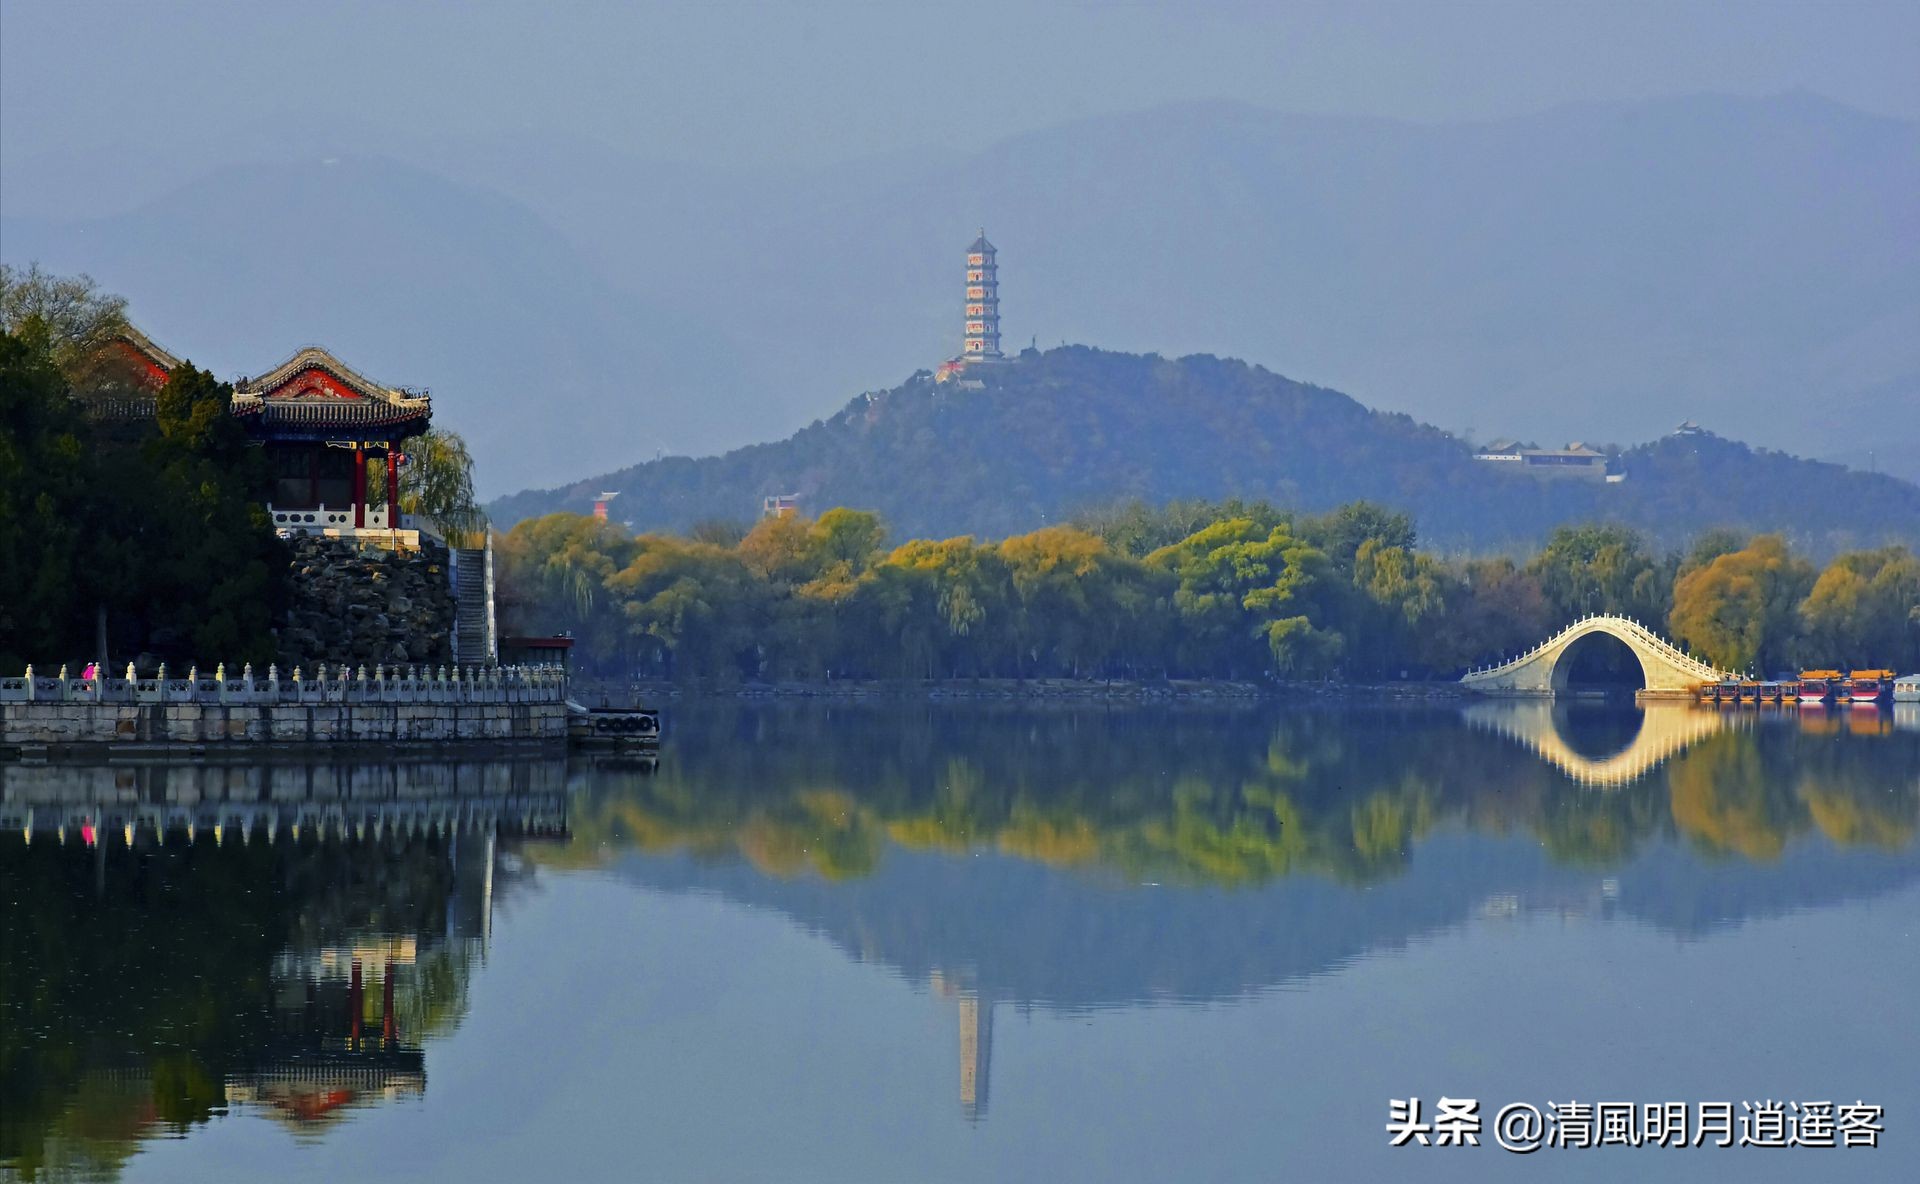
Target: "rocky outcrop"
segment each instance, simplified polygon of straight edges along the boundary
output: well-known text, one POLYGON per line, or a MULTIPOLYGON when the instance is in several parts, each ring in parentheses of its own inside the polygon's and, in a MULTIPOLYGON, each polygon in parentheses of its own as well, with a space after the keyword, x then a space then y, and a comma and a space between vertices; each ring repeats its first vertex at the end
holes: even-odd
POLYGON ((283 668, 320 663, 358 665, 388 663, 446 664, 453 661, 452 639, 456 613, 449 572, 449 555, 444 547, 424 539, 420 551, 392 551, 347 540, 300 535, 292 540, 292 592, 286 622, 279 632, 279 661, 283 668))

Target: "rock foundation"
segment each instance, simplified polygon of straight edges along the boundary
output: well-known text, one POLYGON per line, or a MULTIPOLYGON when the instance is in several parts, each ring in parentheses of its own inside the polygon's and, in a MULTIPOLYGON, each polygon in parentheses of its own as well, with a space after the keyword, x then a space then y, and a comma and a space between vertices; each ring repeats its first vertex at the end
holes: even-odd
POLYGON ((279 662, 287 667, 318 664, 451 663, 456 606, 451 586, 449 555, 445 548, 424 538, 418 551, 391 551, 342 539, 307 535, 292 539, 292 601, 279 636, 279 662))

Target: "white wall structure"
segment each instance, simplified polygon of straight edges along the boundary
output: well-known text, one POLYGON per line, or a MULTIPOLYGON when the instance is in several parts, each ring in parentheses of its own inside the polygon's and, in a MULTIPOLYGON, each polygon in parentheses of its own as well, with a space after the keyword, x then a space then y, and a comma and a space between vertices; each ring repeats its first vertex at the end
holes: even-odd
POLYGON ((437 667, 320 667, 310 674, 296 667, 289 678, 272 666, 262 679, 249 666, 233 676, 221 664, 210 677, 193 668, 186 678, 168 677, 164 667, 156 678, 39 676, 30 667, 20 678, 0 678, 0 746, 34 747, 97 744, 176 745, 363 743, 381 745, 459 741, 565 741, 567 677, 561 668, 437 667))
POLYGON ((1489 694, 1550 695, 1567 691, 1568 667, 1561 660, 1575 643, 1593 633, 1605 633, 1625 643, 1640 661, 1645 681, 1645 693, 1656 695, 1681 695, 1691 693, 1703 684, 1734 677, 1686 653, 1643 624, 1629 618, 1602 614, 1581 618, 1526 653, 1499 664, 1471 671, 1460 680, 1467 689, 1489 694))

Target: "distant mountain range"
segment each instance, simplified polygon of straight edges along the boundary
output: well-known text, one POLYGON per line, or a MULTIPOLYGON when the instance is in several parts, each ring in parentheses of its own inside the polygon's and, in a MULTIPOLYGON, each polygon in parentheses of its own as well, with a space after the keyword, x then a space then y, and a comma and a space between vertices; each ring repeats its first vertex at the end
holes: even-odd
POLYGON ((844 505, 880 511, 895 538, 971 534, 993 537, 1030 530, 1115 501, 1242 497, 1308 511, 1367 497, 1413 512, 1428 545, 1465 549, 1532 546, 1560 523, 1588 520, 1622 521, 1674 546, 1709 526, 1785 531, 1800 547, 1818 553, 1895 541, 1920 544, 1920 485, 1757 449, 1704 432, 1677 433, 1618 453, 1612 464, 1627 478, 1619 484, 1572 479, 1546 480, 1475 460, 1469 444, 1405 415, 1374 411, 1335 391, 1290 381, 1257 366, 1201 355, 1176 360, 1065 346, 967 370, 959 381, 940 383, 924 370, 894 389, 857 396, 836 415, 782 440, 704 459, 662 458, 555 489, 516 494, 491 507, 500 525, 561 509, 586 512, 599 491, 617 491, 616 516, 639 529, 686 528, 704 519, 751 519, 767 494, 798 493, 805 511, 844 505))
POLYGON ((1469 437, 1648 439, 1686 417, 1754 443, 1920 477, 1920 125, 1792 94, 1573 105, 1522 118, 1448 125, 1293 115, 1222 103, 1189 104, 1062 125, 968 154, 932 152, 798 170, 726 171, 636 158, 608 145, 540 133, 451 141, 382 128, 271 124, 188 151, 96 144, 0 168, 0 257, 93 275, 132 299, 136 318, 168 346, 224 373, 264 368, 313 338, 385 381, 431 386, 443 420, 473 438, 488 493, 613 469, 656 454, 699 455, 788 434, 845 395, 939 361, 957 349, 959 251, 982 223, 999 246, 1009 341, 1093 341, 1145 352, 1253 357, 1469 437))

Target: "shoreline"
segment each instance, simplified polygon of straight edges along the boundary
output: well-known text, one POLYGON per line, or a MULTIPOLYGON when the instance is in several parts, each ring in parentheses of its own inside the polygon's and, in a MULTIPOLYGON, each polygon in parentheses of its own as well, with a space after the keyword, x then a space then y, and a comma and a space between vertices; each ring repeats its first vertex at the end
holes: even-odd
POLYGON ((1457 701, 1478 696, 1455 682, 1330 683, 1312 682, 1261 683, 1221 680, 1079 680, 1069 679, 799 680, 739 683, 642 681, 631 683, 576 679, 571 692, 580 703, 599 702, 723 699, 754 700, 1041 702, 1101 702, 1164 703, 1355 700, 1404 702, 1457 701))

